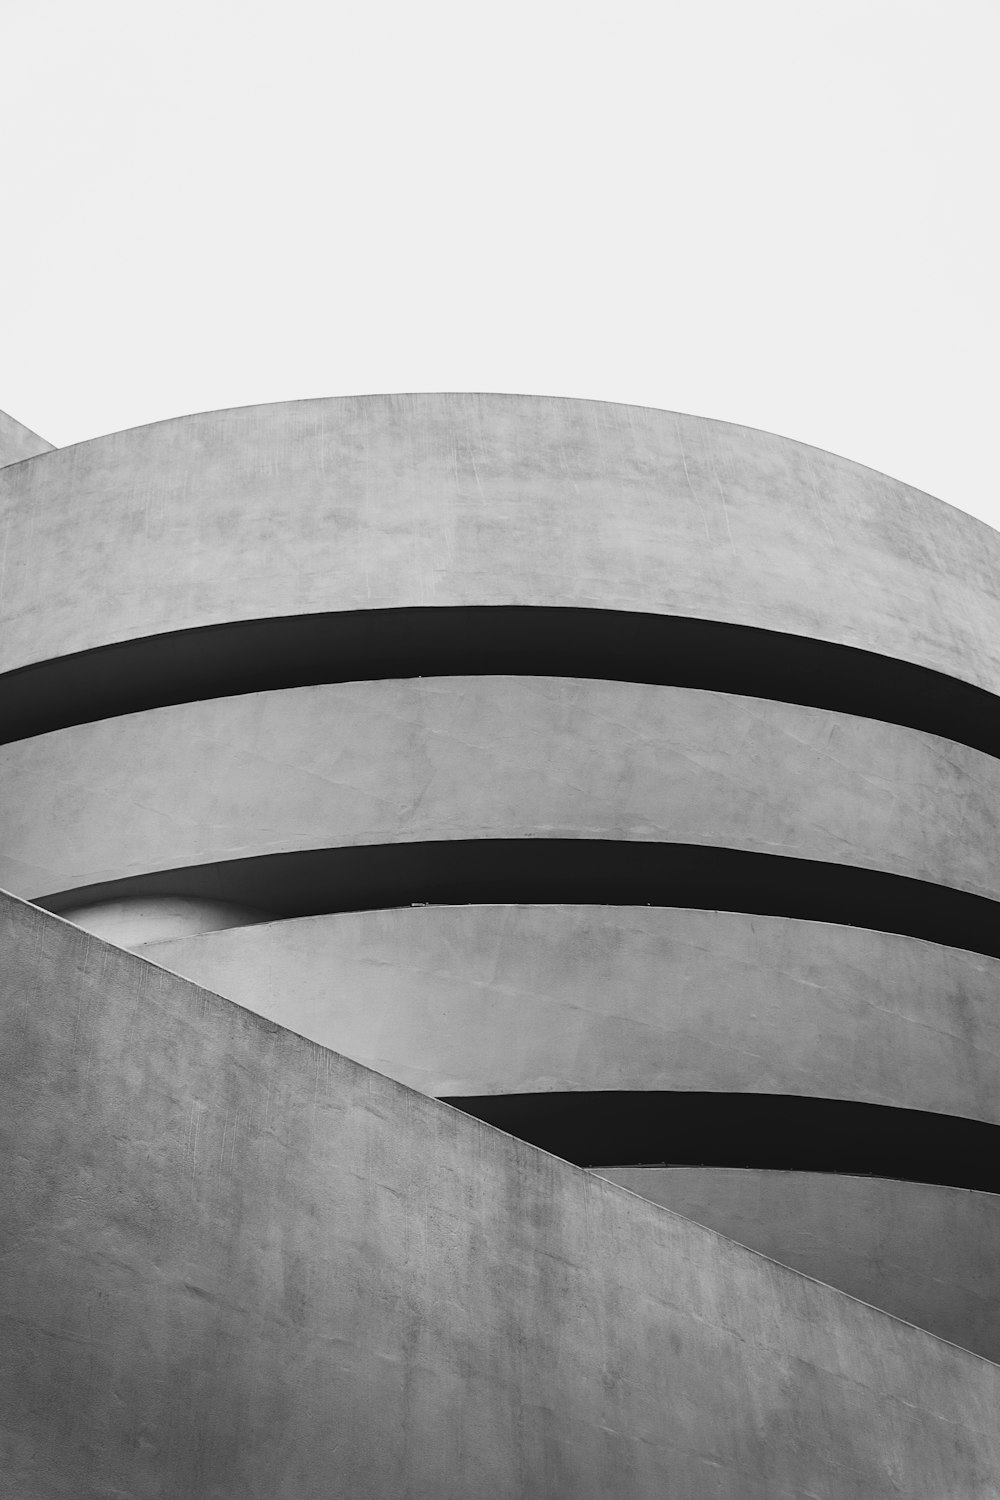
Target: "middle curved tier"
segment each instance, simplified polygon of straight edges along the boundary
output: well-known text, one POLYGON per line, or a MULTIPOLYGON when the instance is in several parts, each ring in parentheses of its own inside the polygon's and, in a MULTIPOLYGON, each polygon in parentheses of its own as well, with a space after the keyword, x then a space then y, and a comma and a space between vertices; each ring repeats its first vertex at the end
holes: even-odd
POLYGON ((709 846, 889 873, 982 898, 1000 900, 1000 762, 979 751, 910 728, 794 704, 663 685, 535 677, 448 677, 321 685, 175 705, 49 733, 0 747, 0 825, 5 830, 0 883, 33 900, 158 871, 286 851, 444 840, 579 839, 709 846))

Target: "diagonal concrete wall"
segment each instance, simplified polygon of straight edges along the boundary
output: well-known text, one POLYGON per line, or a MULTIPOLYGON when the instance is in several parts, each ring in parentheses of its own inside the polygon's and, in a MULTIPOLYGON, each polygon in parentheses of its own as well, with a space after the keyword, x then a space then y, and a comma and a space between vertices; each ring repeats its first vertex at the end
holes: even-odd
POLYGON ((991 1359, 1000 1361, 1000 1196, 933 1184, 843 1174, 694 1167, 656 1168, 596 1168, 599 1175, 779 1261, 991 1359))
POLYGON ((4 1182, 0 1389, 6 1483, 20 1497, 185 1495, 224 1500, 326 1500, 330 1497, 624 1497, 741 1500, 841 1497, 982 1500, 1000 1493, 999 1369, 387 1080, 10 897, 0 900, 0 1125, 4 1182))

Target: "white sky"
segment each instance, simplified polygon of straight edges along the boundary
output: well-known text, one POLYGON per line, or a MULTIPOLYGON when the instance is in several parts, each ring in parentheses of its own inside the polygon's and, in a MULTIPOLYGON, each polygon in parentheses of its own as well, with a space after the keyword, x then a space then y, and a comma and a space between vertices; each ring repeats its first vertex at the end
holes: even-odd
POLYGON ((0 244, 0 406, 59 445, 192 410, 309 396, 400 390, 528 391, 634 402, 744 422, 816 444, 886 471, 1000 526, 997 425, 1000 334, 1000 3, 996 0, 802 0, 497 0, 487 3, 279 0, 0 0, 0 131, 4 158, 0 244))

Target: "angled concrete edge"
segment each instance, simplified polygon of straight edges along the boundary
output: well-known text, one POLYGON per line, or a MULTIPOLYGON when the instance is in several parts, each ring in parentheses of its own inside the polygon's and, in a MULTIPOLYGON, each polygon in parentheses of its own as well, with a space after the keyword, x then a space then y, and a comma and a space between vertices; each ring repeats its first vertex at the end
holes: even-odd
POLYGON ((355 1064, 21 901, 0 897, 0 1128, 3 1166, 0 1393, 10 1491, 26 1497, 102 1494, 244 1497, 411 1496, 744 1497, 997 1495, 1000 1482, 1000 1369, 355 1064))
POLYGON ((0 411, 0 468, 43 453, 53 451, 54 445, 22 424, 5 412, 0 411))

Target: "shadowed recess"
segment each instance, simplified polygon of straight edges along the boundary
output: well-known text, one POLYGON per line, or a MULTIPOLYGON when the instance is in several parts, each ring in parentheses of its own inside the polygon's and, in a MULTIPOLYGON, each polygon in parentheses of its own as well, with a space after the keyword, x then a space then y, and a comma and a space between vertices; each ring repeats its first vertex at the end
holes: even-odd
POLYGON ((397 677, 490 674, 569 676, 691 687, 819 707, 921 729, 1000 756, 1000 697, 930 669, 860 649, 754 627, 683 617, 592 609, 513 606, 472 606, 362 610, 243 621, 156 635, 38 663, 0 676, 0 743, 78 724, 182 702, 324 683, 397 677))
POLYGON ((36 903, 56 913, 85 905, 151 895, 211 899, 256 908, 277 918, 422 904, 487 904, 650 905, 737 911, 820 921, 896 933, 1000 957, 1000 903, 943 885, 854 866, 705 845, 545 838, 449 840, 340 847, 286 852, 153 872, 36 897, 36 903))
POLYGON ((1000 1193, 1000 1126, 949 1115, 839 1099, 745 1093, 589 1091, 450 1097, 443 1102, 581 1167, 688 1166, 791 1170, 891 1178, 1000 1193))

